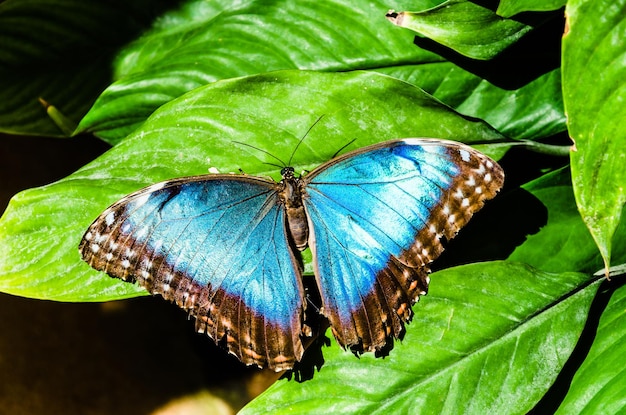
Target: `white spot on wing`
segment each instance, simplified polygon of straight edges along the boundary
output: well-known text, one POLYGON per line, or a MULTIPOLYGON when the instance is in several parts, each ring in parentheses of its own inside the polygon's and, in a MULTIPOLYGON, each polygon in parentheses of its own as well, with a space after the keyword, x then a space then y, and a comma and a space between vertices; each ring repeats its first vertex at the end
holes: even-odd
POLYGON ((165 186, 166 182, 159 182, 161 183, 157 183, 150 186, 146 189, 148 192, 152 192, 157 191, 161 189, 165 186))
POLYGON ((107 226, 111 226, 113 223, 115 219, 115 214, 112 210, 112 212, 108 213, 105 218, 105 223, 106 221, 107 226))
POLYGON ((187 293, 188 297, 188 300, 192 303, 194 303, 196 299, 196 295, 195 294, 193 295, 189 295, 191 294, 187 293))
POLYGON ((90 247, 93 253, 97 253, 100 249, 100 246, 99 245, 94 243, 93 245, 92 243, 90 247))
POLYGON ((150 195, 147 191, 146 193, 140 196, 136 199, 134 203, 136 207, 140 207, 144 205, 148 200, 150 197, 150 195))
POLYGON ((122 261, 121 264, 123 268, 129 268, 130 266, 130 262, 126 259, 122 261))
POLYGON ((160 250, 163 244, 163 240, 162 239, 158 239, 160 240, 155 241, 154 245, 153 250, 154 251, 156 252, 160 250))
POLYGON ((461 149, 460 148, 459 153, 463 161, 468 162, 470 159, 470 154, 467 150, 461 149))

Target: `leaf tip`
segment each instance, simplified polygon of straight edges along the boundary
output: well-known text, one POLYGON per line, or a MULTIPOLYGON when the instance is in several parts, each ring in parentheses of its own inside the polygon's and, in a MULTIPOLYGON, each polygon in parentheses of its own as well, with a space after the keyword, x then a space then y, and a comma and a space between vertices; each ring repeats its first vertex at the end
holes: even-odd
POLYGON ((41 97, 38 98, 40 103, 44 108, 50 118, 54 123, 62 132, 65 135, 69 137, 72 136, 76 128, 76 124, 54 106, 41 97))
POLYGON ((387 20, 388 20, 392 23, 397 26, 402 26, 402 25, 404 18, 405 13, 401 12, 399 13, 392 9, 390 9, 386 14, 385 16, 387 20))

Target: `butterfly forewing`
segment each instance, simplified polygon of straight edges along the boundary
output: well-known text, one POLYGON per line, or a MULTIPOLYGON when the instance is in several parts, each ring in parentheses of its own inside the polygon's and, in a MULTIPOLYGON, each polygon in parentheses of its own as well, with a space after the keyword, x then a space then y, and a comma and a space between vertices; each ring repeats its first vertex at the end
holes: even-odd
POLYGON ((148 290, 176 303, 196 317, 196 329, 206 332, 217 342, 225 341, 227 349, 246 363, 282 370, 290 368, 301 358, 303 351, 300 335, 304 304, 299 262, 290 248, 285 226, 285 209, 278 200, 278 184, 271 181, 244 176, 208 175, 173 180, 148 187, 121 200, 105 211, 88 229, 79 248, 83 259, 95 268, 128 281, 137 281, 148 290))
POLYGON ((329 318, 333 332, 341 344, 357 351, 381 350, 391 339, 401 336, 405 323, 412 317, 411 305, 428 289, 428 266, 443 250, 441 238, 451 239, 478 209, 501 188, 504 176, 500 167, 489 158, 465 145, 439 140, 407 139, 382 143, 345 154, 312 171, 306 178, 304 202, 309 222, 310 244, 313 254, 315 271, 322 298, 324 314, 329 318))

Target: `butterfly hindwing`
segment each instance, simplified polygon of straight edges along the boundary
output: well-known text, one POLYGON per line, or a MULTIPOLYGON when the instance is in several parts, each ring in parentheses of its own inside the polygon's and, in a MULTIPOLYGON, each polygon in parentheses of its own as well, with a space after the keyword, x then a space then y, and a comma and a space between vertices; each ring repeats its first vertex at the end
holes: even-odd
POLYGON ((386 142, 361 149, 341 156, 317 168, 303 179, 306 183, 304 201, 309 223, 309 244, 313 252, 315 271, 322 299, 324 314, 329 318, 334 334, 342 345, 358 351, 381 350, 391 338, 398 338, 412 315, 411 306, 428 288, 428 266, 443 250, 441 238, 451 239, 476 211, 501 188, 504 176, 501 168, 489 158, 465 145, 439 140, 407 139, 386 142))
POLYGON ((206 332, 217 342, 224 342, 229 351, 246 363, 282 370, 290 368, 302 357, 303 349, 300 337, 304 308, 300 264, 290 247, 285 227, 285 210, 277 200, 278 183, 248 176, 209 175, 178 179, 154 185, 125 197, 105 211, 88 229, 79 248, 83 257, 92 267, 128 281, 135 280, 153 294, 157 293, 195 315, 197 330, 206 332))

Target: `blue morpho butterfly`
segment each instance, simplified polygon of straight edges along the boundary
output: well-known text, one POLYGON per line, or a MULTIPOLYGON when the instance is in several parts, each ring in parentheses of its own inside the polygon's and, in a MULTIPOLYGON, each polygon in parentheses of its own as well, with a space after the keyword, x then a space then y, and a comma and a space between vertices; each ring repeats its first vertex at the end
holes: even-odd
POLYGON ((96 269, 127 281, 136 281, 152 293, 161 295, 195 316, 197 331, 205 332, 243 362, 280 371, 292 368, 302 357, 310 329, 305 322, 305 311, 312 312, 303 285, 300 251, 311 247, 317 287, 321 301, 320 313, 328 319, 338 343, 357 352, 381 350, 403 334, 404 324, 412 319, 411 305, 428 291, 428 265, 443 252, 442 239, 450 240, 478 209, 500 190, 505 176, 500 166, 488 157, 463 144, 435 139, 403 139, 378 143, 334 158, 299 178, 292 167, 282 167, 282 181, 246 175, 214 174, 179 178, 155 184, 128 195, 104 211, 86 231, 79 248, 83 259, 96 269))

